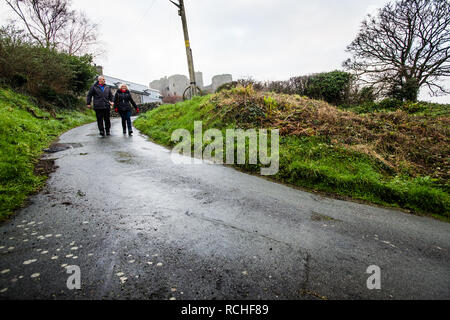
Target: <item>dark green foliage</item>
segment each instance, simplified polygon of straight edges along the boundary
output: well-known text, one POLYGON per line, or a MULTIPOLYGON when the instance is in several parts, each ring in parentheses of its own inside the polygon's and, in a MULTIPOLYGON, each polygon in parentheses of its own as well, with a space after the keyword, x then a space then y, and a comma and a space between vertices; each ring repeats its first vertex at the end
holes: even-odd
POLYGON ((324 100, 331 104, 338 105, 343 103, 348 100, 351 85, 352 77, 349 73, 341 71, 332 71, 334 72, 322 73, 310 76, 302 93, 301 91, 300 94, 310 97, 310 98, 324 100))
POLYGON ((448 112, 450 109, 450 105, 425 102, 420 101, 418 102, 402 102, 401 100, 391 99, 387 98, 378 102, 368 102, 357 105, 341 105, 340 108, 351 111, 361 114, 367 113, 380 112, 402 110, 409 114, 424 115, 430 118, 433 118, 441 116, 448 116, 448 112))
POLYGON ((259 82, 251 78, 245 79, 241 79, 222 85, 215 92, 220 92, 224 90, 229 90, 239 85, 246 87, 251 84, 254 90, 288 94, 297 94, 302 96, 306 96, 310 98, 323 100, 329 103, 336 105, 347 103, 350 99, 350 91, 353 81, 353 77, 349 72, 337 71, 321 73, 305 76, 293 77, 286 81, 277 81, 259 82))
POLYGON ((348 107, 343 106, 344 109, 349 109, 355 112, 360 113, 369 113, 381 111, 394 111, 401 108, 403 104, 403 102, 399 100, 393 99, 391 99, 387 98, 389 99, 384 99, 378 102, 366 102, 359 105, 347 106, 348 107))
POLYGON ((92 81, 95 77, 97 73, 96 68, 92 64, 92 56, 86 55, 79 57, 75 56, 65 55, 70 69, 72 72, 71 79, 70 83, 72 92, 77 95, 81 93, 82 94, 89 90, 90 86, 92 85, 92 81))
POLYGON ((373 87, 363 87, 359 91, 358 90, 354 96, 355 99, 357 104, 374 102, 376 99, 376 95, 373 87))
POLYGON ((41 187, 46 178, 34 172, 35 165, 43 149, 47 147, 55 138, 68 129, 90 122, 94 121, 95 117, 92 111, 82 112, 70 110, 60 110, 56 113, 43 111, 35 106, 29 98, 15 93, 8 89, 0 89, 0 206, 0 221, 11 214, 13 210, 19 207, 30 193, 34 192, 41 187))
POLYGON ((419 92, 420 86, 416 78, 412 78, 403 82, 401 80, 394 83, 388 93, 388 96, 394 99, 404 101, 410 101, 414 102, 417 101, 419 92))
POLYGON ((92 57, 88 55, 81 57, 72 56, 49 49, 37 46, 28 42, 20 32, 11 28, 4 28, 0 30, 0 82, 4 85, 8 86, 18 91, 32 96, 36 99, 40 106, 51 108, 56 106, 61 108, 75 108, 78 104, 78 97, 86 92, 89 86, 92 82, 96 74, 95 67, 92 66, 92 57))

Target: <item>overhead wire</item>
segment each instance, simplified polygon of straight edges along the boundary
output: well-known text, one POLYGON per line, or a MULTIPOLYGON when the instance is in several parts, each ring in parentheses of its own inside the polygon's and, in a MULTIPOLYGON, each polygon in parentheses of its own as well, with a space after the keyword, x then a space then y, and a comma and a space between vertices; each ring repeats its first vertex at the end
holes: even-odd
POLYGON ((158 0, 153 0, 153 1, 148 7, 145 11, 143 15, 138 21, 134 27, 133 29, 139 26, 144 19, 147 15, 156 2, 158 0))

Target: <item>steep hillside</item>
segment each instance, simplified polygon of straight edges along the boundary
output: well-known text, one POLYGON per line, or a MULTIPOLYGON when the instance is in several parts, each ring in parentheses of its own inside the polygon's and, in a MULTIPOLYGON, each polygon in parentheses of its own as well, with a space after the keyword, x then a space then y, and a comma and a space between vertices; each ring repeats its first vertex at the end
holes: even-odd
MULTIPOLYGON (((400 207, 446 219, 450 216, 449 178, 450 170, 448 159, 450 152, 449 134, 450 113, 432 117, 425 114, 412 114, 401 110, 360 114, 339 109, 324 102, 294 95, 285 95, 255 91, 250 87, 239 87, 216 94, 173 105, 165 105, 143 115, 135 122, 136 126, 156 142, 172 147, 171 135, 174 130, 181 128, 194 132, 194 121, 203 121, 203 130, 217 128, 225 132, 225 128, 280 128, 280 170, 272 179, 298 186, 386 205, 400 207)), ((260 165, 236 165, 245 171, 257 173, 260 165)))
POLYGON ((45 171, 35 167, 44 149, 63 132, 71 128, 94 121, 94 116, 92 112, 84 113, 80 111, 63 111, 48 113, 38 108, 26 97, 7 89, 0 88, 0 206, 0 220, 6 218, 23 203, 27 196, 39 189, 45 180, 45 171))

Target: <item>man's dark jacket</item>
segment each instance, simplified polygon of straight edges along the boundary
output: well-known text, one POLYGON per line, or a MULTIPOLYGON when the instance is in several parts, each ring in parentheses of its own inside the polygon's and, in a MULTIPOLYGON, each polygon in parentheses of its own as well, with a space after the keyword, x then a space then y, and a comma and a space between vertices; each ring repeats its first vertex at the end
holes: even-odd
POLYGON ((118 90, 115 95, 114 100, 114 104, 116 108, 118 108, 119 113, 120 112, 124 112, 131 111, 131 109, 130 102, 136 109, 138 108, 132 97, 130 92, 128 90, 124 92, 120 90, 118 90))
POLYGON ((99 82, 96 82, 91 88, 87 96, 87 105, 90 105, 91 103, 92 98, 94 98, 94 110, 107 109, 109 110, 111 106, 110 107, 110 102, 114 101, 113 100, 113 97, 112 92, 110 87, 105 84, 104 86, 104 90, 102 90, 99 84, 99 82))

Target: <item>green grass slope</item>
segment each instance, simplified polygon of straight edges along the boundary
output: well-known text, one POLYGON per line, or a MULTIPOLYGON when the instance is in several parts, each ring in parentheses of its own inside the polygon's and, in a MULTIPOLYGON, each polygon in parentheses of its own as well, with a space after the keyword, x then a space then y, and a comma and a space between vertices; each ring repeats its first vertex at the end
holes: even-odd
MULTIPOLYGON (((213 128, 222 130, 224 137, 226 128, 280 128, 280 171, 272 177, 274 180, 306 188, 345 196, 387 206, 400 207, 448 221, 450 216, 448 173, 448 115, 432 121, 425 116, 406 115, 400 111, 361 115, 352 112, 340 110, 321 101, 316 101, 303 97, 254 92, 251 88, 235 88, 235 89, 204 97, 197 97, 192 100, 172 105, 164 105, 141 116, 135 122, 135 126, 157 143, 171 147, 176 144, 170 140, 172 132, 180 128, 189 130, 193 137, 194 121, 203 121, 203 131, 213 128)), ((259 173, 259 165, 235 165, 249 173, 259 173)))
POLYGON ((17 94, 10 90, 0 88, 0 210, 0 220, 5 219, 22 205, 27 196, 36 191, 42 186, 46 178, 35 174, 34 169, 37 162, 44 149, 61 134, 71 128, 94 121, 94 116, 92 111, 85 113, 78 111, 60 111, 52 115, 37 108, 27 97, 17 94), (36 118, 43 117, 43 119, 36 118))

